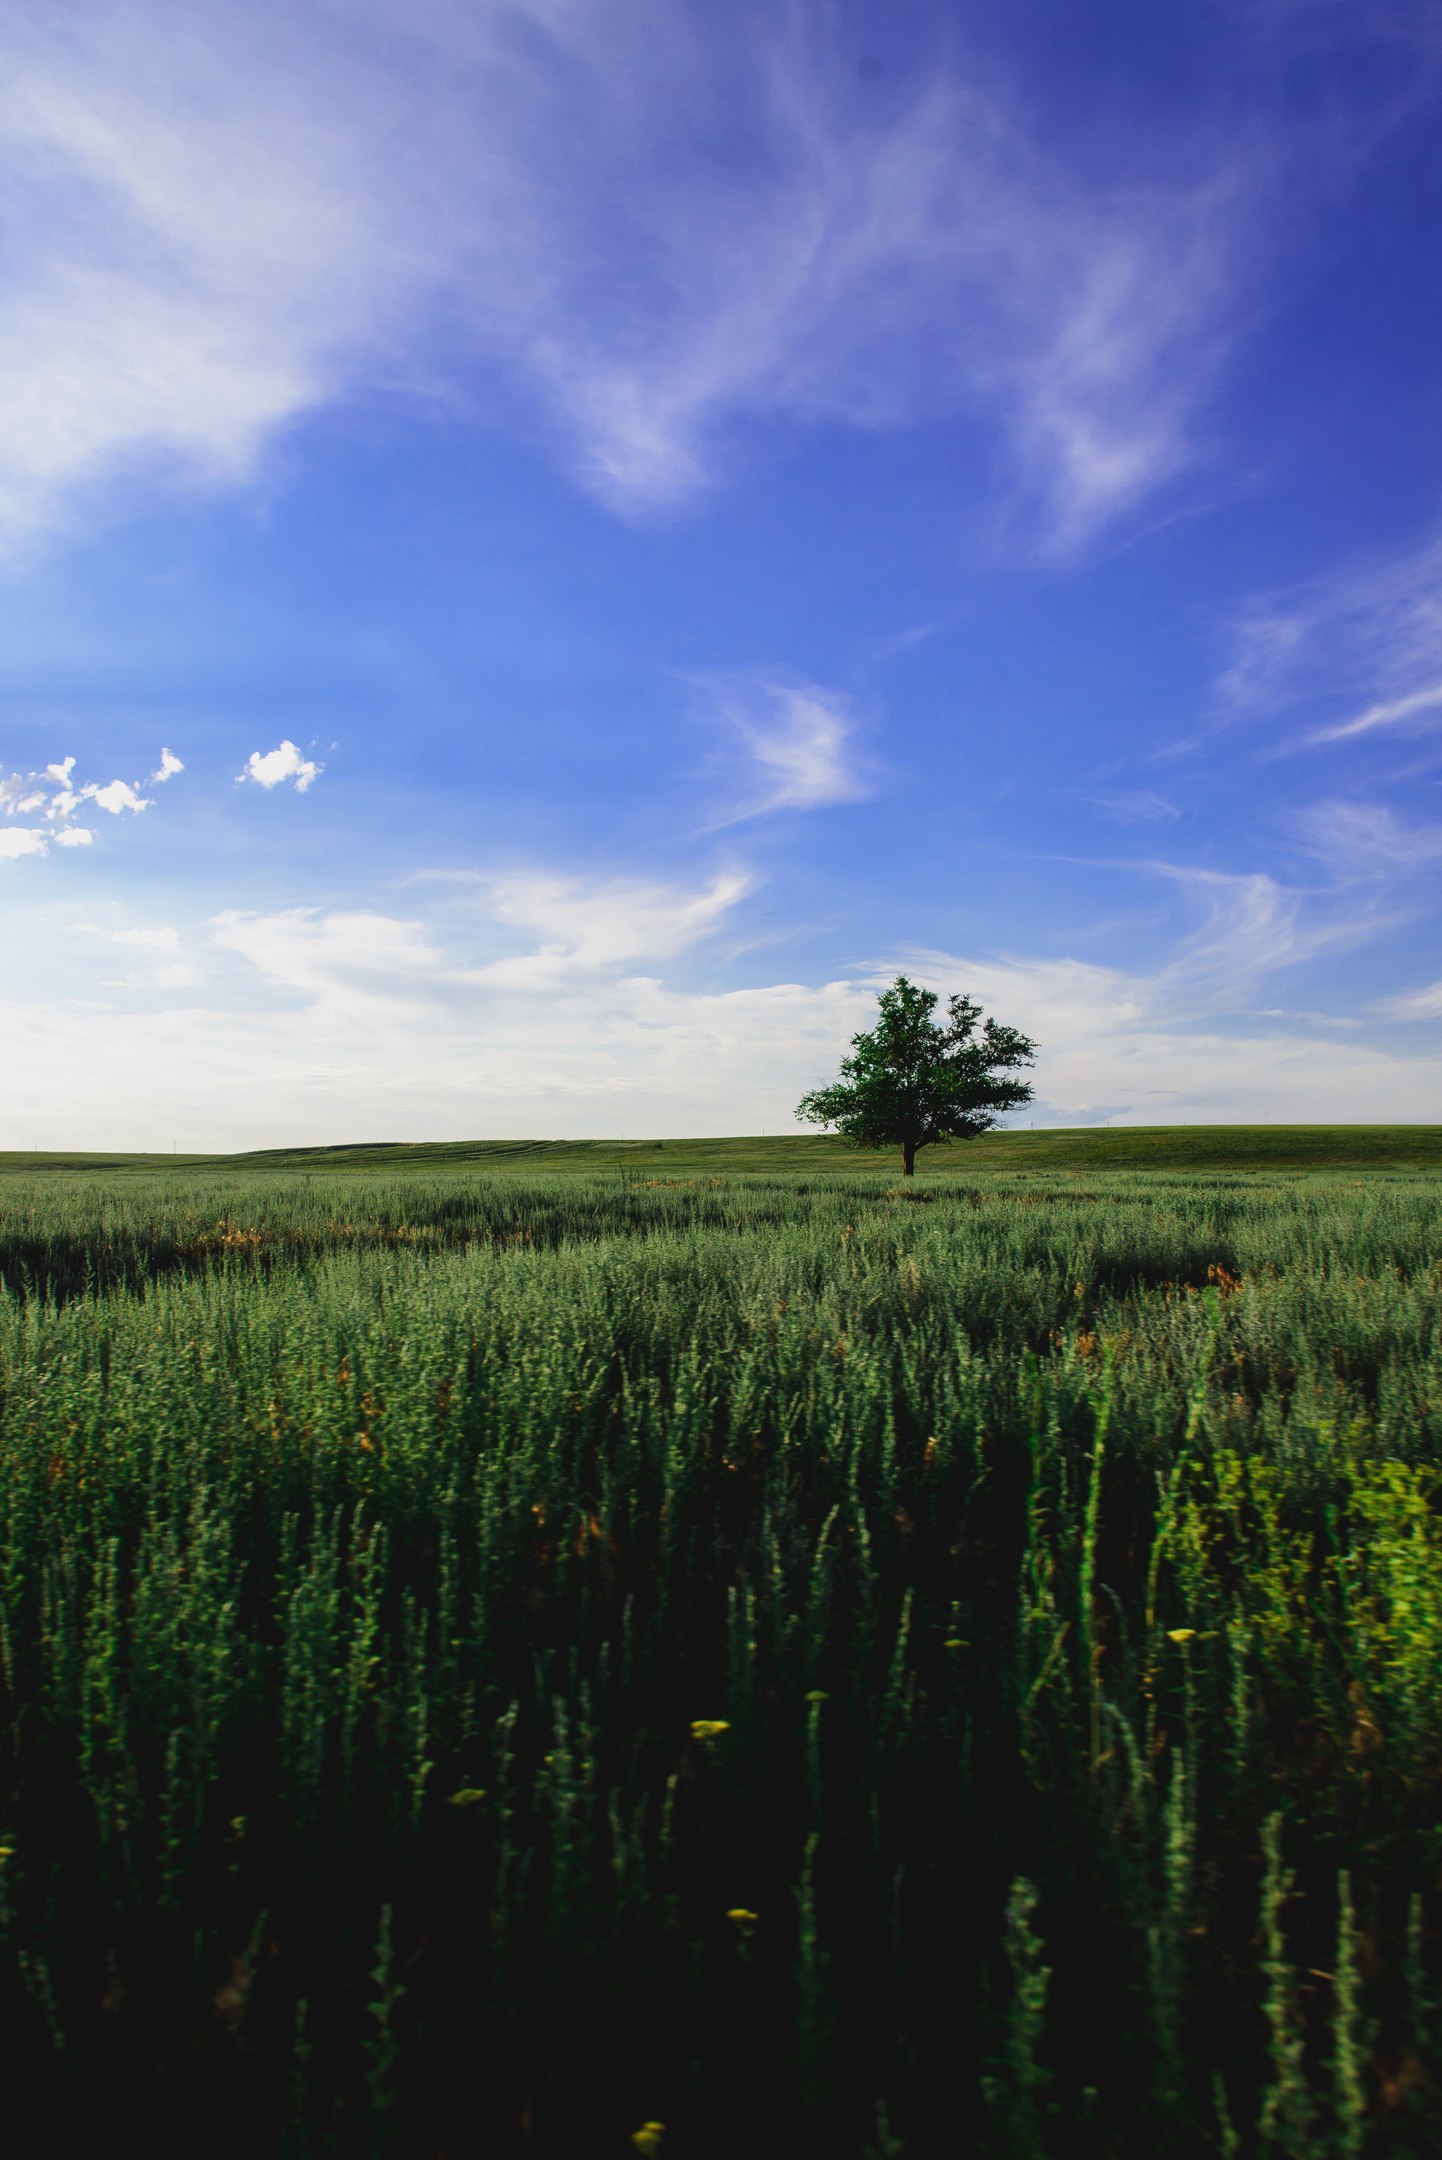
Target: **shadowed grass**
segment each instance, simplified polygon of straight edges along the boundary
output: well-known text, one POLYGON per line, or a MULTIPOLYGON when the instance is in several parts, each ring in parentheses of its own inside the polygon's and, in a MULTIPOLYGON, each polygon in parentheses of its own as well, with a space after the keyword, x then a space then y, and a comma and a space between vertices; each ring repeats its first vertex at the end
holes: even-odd
POLYGON ((29 2102, 62 2150, 114 2120, 143 2120, 152 2149, 423 2154, 979 2153, 999 2160, 1432 2151, 1442 2137, 1437 1796, 1442 1766, 1442 1197, 1432 1174, 1246 1165, 1120 1173, 1047 1162, 899 1182, 878 1170, 726 1173, 670 1157, 595 1168, 385 1152, 383 1171, 213 1163, 8 1176, 0 1198, 0 1994, 17 2116, 29 2102))

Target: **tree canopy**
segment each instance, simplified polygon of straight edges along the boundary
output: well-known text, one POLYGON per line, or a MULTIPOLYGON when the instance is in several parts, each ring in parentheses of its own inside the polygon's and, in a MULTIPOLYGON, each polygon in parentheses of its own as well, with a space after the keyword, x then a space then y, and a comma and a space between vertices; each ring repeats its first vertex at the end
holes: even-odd
POLYGON ((981 1023, 982 1006, 962 994, 948 998, 946 1024, 932 1019, 939 997, 901 975, 879 996, 880 1016, 874 1029, 856 1035, 836 1081, 807 1093, 795 1112, 804 1121, 830 1126, 858 1146, 901 1146, 904 1176, 914 1175, 916 1149, 930 1144, 972 1137, 993 1127, 1002 1112, 1024 1105, 1033 1096, 1030 1082, 1008 1076, 1034 1061, 1035 1045, 1027 1036, 990 1018, 981 1023))

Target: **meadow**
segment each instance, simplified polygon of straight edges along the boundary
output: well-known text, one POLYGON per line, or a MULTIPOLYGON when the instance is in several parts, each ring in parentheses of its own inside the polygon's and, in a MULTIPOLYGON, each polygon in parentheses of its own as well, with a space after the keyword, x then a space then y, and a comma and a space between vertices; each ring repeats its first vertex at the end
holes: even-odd
POLYGON ((9 2107, 42 2106, 61 2150, 101 2125, 143 2124, 152 2147, 315 2155, 834 2155, 840 2160, 1429 2155, 1442 2138, 1442 1134, 1353 1128, 1303 1141, 1024 1134, 951 1151, 913 1182, 819 1142, 689 1143, 614 1151, 365 1151, 231 1162, 9 1158, 0 1168, 0 1999, 9 2107))

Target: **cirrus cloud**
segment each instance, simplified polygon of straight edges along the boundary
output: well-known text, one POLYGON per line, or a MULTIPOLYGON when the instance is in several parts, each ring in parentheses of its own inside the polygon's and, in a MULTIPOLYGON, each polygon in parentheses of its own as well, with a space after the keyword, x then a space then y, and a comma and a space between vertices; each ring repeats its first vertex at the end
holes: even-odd
POLYGON ((0 151, 4 177, 30 208, 10 239, 10 297, 0 341, 0 473, 5 481, 4 538, 19 547, 106 486, 245 484, 285 425, 357 390, 416 388, 485 417, 518 381, 548 422, 554 451, 579 483, 628 517, 680 502, 725 476, 738 426, 758 420, 885 430, 961 411, 992 422, 1047 548, 1075 550, 1186 467, 1265 244, 1260 209, 1288 157, 1220 116, 1107 161, 1070 162, 1019 92, 950 26, 921 41, 881 90, 858 85, 849 36, 821 11, 687 0, 518 0, 504 8, 457 8, 448 0, 302 0, 282 10, 225 0, 80 1, 64 11, 22 0, 0 31, 0 151))
POLYGON ((871 779, 854 749, 856 729, 846 697, 814 685, 790 685, 757 680, 715 677, 697 679, 723 729, 743 752, 749 768, 735 804, 713 822, 718 828, 773 813, 810 810, 863 800, 874 791, 871 779))

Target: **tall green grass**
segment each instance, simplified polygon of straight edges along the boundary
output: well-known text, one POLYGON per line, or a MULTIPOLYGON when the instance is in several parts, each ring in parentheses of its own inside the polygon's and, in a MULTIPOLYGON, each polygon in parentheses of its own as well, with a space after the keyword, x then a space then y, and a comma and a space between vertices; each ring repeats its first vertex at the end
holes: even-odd
POLYGON ((8 1178, 0 1196, 0 1684, 0 1992, 13 2100, 38 2099, 61 2137, 139 2111, 154 2141, 293 2153, 908 2154, 1427 2154, 1442 2138, 1437 1926, 1442 1855, 1442 1209, 1430 1178, 977 1178, 895 1192, 874 1177, 676 1179, 442 1175, 293 1182, 208 1172, 115 1186, 8 1178))

